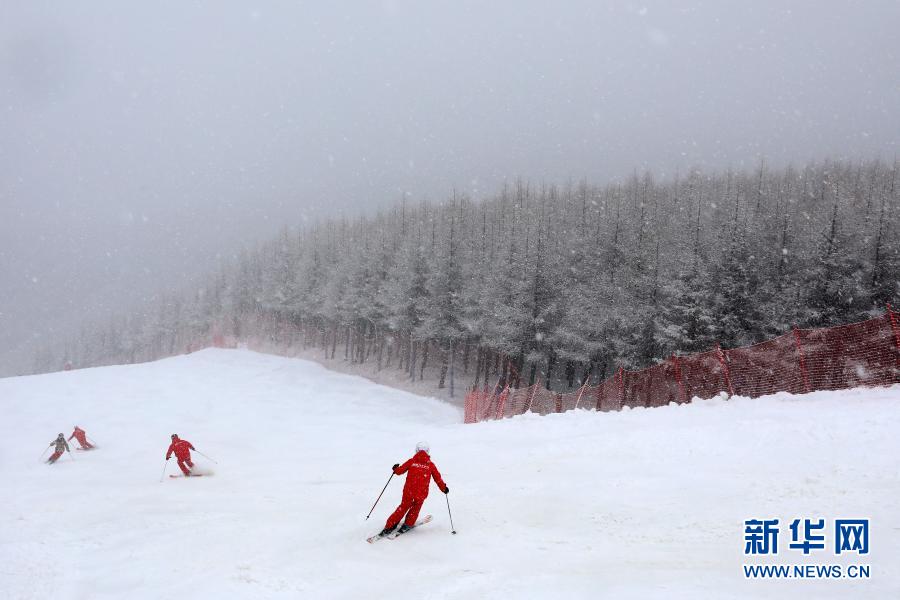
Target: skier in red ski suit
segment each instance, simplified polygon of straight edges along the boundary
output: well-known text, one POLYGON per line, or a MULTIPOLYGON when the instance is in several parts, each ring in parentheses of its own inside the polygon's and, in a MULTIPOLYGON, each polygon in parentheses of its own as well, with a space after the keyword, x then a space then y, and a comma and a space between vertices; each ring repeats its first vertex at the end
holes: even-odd
POLYGON ((86 436, 86 432, 80 428, 76 425, 74 428, 73 434, 66 441, 71 441, 73 437, 76 438, 79 443, 83 449, 88 450, 95 448, 91 443, 88 442, 86 436))
POLYGON ((394 529, 406 515, 401 531, 404 531, 414 526, 421 508, 428 495, 431 478, 435 481, 441 491, 447 495, 449 488, 442 479, 437 467, 433 464, 428 453, 430 448, 426 442, 419 442, 416 447, 416 452, 413 457, 401 465, 397 464, 393 465, 393 472, 397 475, 407 474, 401 503, 388 519, 384 529, 380 535, 386 535, 394 529))
POLYGON ((194 465, 191 460, 190 450, 196 450, 190 442, 179 438, 177 434, 172 434, 171 439, 172 441, 166 454, 167 461, 171 458, 171 454, 174 452, 179 467, 186 476, 190 476, 191 472, 190 470, 194 465))

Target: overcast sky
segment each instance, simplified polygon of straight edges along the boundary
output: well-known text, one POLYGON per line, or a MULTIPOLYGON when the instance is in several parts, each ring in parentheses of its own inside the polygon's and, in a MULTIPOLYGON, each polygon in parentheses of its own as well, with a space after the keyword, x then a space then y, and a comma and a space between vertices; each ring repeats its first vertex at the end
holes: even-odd
POLYGON ((0 376, 30 366, 34 342, 138 302, 160 288, 187 285, 215 264, 216 258, 303 220, 391 203, 402 197, 441 199, 454 188, 480 197, 512 178, 561 183, 584 177, 597 184, 647 168, 662 177, 686 168, 754 168, 762 157, 773 166, 824 158, 894 160, 900 141, 900 2, 839 2, 770 0, 749 2, 452 1, 316 2, 53 2, 6 0, 0 4, 0 376))

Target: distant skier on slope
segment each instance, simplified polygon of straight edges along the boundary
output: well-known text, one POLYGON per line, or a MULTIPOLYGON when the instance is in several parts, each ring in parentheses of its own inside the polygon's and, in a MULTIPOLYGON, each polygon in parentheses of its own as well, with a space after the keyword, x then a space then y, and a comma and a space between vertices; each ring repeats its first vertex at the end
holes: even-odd
POLYGON ((85 431, 76 425, 72 434, 67 441, 71 441, 73 437, 77 439, 82 449, 89 450, 94 448, 95 446, 88 442, 85 431))
POLYGON ((54 464, 64 451, 71 452, 68 444, 63 433, 59 433, 57 438, 48 445, 51 446, 55 446, 55 452, 46 460, 47 464, 54 464))
POLYGON ((171 434, 171 443, 166 454, 166 461, 170 459, 173 451, 176 457, 178 465, 186 477, 191 475, 191 469, 194 465, 191 459, 190 450, 195 450, 192 444, 186 440, 180 439, 177 434, 171 434))
POLYGON ((416 454, 402 465, 398 464, 393 465, 393 472, 397 475, 408 473, 403 491, 401 503, 395 511, 389 517, 383 530, 379 535, 386 536, 398 525, 405 514, 405 520, 399 531, 402 533, 414 526, 421 508, 429 492, 430 481, 432 477, 439 488, 445 494, 449 493, 449 488, 442 479, 437 467, 432 462, 428 453, 430 448, 426 442, 419 442, 416 446, 416 454))

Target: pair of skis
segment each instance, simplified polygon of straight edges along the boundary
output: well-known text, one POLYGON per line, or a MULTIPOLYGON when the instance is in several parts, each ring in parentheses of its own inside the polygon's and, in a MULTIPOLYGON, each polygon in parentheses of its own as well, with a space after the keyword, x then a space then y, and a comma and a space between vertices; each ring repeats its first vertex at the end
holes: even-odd
POLYGON ((382 539, 394 539, 415 528, 425 524, 432 520, 432 515, 426 515, 425 517, 417 521, 414 525, 401 532, 399 527, 387 535, 377 534, 366 539, 368 543, 374 543, 382 539))

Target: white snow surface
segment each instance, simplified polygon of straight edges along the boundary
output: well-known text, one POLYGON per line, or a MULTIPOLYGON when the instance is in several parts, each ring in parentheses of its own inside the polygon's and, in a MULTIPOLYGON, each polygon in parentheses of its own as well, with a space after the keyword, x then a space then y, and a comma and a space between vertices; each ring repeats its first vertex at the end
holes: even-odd
POLYGON ((0 380, 0 415, 4 424, 0 468, 0 595, 4 598, 621 598, 900 597, 900 387, 705 401, 679 406, 601 414, 585 411, 464 425, 458 407, 326 370, 314 363, 239 350, 209 350, 147 364, 100 368, 0 380), (429 441, 433 458, 449 486, 456 535, 451 535, 445 498, 434 486, 421 514, 434 514, 433 522, 398 539, 366 544, 398 503, 403 481, 396 476, 369 521, 365 516, 389 476, 391 465, 409 458, 417 441, 429 441), (815 550, 809 558, 786 548, 794 518, 848 518, 870 518, 870 554, 862 560, 815 550), (872 579, 745 581, 741 564, 869 564, 872 579), (171 433, 178 433, 219 464, 194 456, 207 477, 159 481, 171 433), (749 559, 744 556, 744 519, 780 518, 779 557, 749 559), (96 452, 74 452, 51 467, 38 462, 38 454, 60 431, 68 436, 77 423, 101 446, 96 452))

